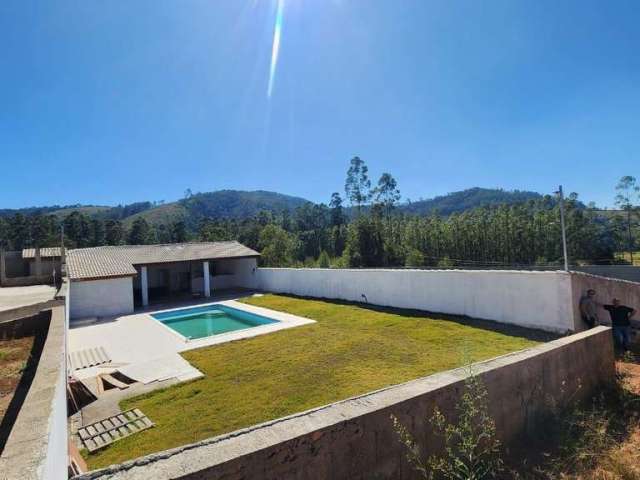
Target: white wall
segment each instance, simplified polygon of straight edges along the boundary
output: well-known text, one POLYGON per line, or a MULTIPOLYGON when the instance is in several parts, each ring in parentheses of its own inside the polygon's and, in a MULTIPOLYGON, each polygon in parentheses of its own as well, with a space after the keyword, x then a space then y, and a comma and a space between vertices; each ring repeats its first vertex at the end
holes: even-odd
POLYGON ((460 315, 564 333, 568 330, 574 330, 573 307, 571 300, 571 280, 569 274, 562 272, 434 270, 359 270, 337 269, 286 269, 258 268, 255 275, 246 277, 244 286, 270 292, 288 293, 303 296, 338 299, 388 306, 460 315))
POLYGON ((133 313, 134 307, 132 277, 70 282, 70 319, 113 316, 133 313))
MULTIPOLYGON (((217 260, 213 261, 213 271, 216 274, 210 274, 210 281, 211 291, 214 293, 219 290, 244 287, 249 288, 256 281, 253 279, 257 263, 255 258, 241 258, 239 259, 231 259, 217 260)), ((192 278, 192 288, 194 292, 202 292, 203 286, 203 277, 192 278)))
MULTIPOLYGON (((576 272, 571 273, 572 282, 574 313, 575 322, 577 326, 576 330, 582 330, 587 329, 587 325, 582 321, 579 308, 580 298, 585 295, 588 289, 594 289, 596 292, 595 300, 600 305, 597 309, 598 318, 600 322, 606 325, 610 325, 610 315, 601 305, 612 303, 613 298, 618 298, 622 304, 640 311, 640 283, 602 277, 584 273, 576 272)), ((640 314, 636 314, 632 319, 632 333, 634 342, 640 342, 640 314)))

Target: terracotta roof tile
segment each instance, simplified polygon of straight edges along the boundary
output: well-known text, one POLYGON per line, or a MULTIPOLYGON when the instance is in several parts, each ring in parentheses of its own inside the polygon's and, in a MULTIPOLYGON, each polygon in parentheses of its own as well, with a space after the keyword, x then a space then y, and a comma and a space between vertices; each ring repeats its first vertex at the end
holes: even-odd
POLYGON ((68 251, 67 260, 67 270, 70 280, 95 279, 133 275, 137 274, 134 265, 154 264, 198 260, 209 260, 225 258, 248 257, 259 256, 259 253, 235 241, 223 242, 187 243, 177 244, 110 246, 76 249, 68 251))
MULTIPOLYGON (((61 255, 60 247, 48 247, 44 248, 40 248, 40 252, 41 258, 52 257, 60 257, 61 255)), ((29 258, 35 258, 35 248, 27 248, 22 250, 22 257, 26 259, 29 258)))

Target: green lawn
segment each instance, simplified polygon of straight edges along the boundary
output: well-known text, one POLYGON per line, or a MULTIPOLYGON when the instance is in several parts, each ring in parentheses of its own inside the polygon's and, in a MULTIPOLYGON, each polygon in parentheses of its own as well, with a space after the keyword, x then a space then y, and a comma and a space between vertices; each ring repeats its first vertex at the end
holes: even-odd
POLYGON ((468 360, 475 361, 530 347, 549 338, 538 332, 486 322, 405 310, 374 308, 356 304, 305 299, 276 295, 246 298, 247 303, 314 319, 317 323, 244 340, 187 352, 183 356, 206 375, 203 379, 154 392, 123 402, 122 409, 138 407, 156 423, 156 427, 118 442, 109 448, 88 457, 90 468, 96 468, 203 439, 405 381, 460 366, 468 360))

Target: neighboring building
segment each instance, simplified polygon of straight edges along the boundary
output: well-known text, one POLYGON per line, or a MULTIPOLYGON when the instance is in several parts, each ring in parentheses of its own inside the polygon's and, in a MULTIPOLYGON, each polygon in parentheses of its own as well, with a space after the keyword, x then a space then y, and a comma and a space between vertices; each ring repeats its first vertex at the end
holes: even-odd
POLYGON ((0 286, 5 287, 27 286, 32 285, 60 283, 62 276, 62 253, 59 247, 52 248, 28 248, 21 251, 5 251, 0 248, 0 286))
POLYGON ((235 241, 224 242, 190 243, 157 245, 121 246, 110 246, 78 249, 67 251, 67 272, 70 282, 70 319, 121 315, 132 313, 135 305, 146 307, 150 303, 197 296, 209 297, 212 291, 232 288, 247 284, 247 278, 254 274, 259 253, 235 241))
MULTIPOLYGON (((56 276, 60 279, 61 251, 61 247, 48 247, 46 248, 40 248, 40 275, 52 275, 53 271, 56 270, 56 276)), ((22 257, 28 264, 28 274, 32 276, 38 275, 36 263, 36 248, 28 248, 22 250, 22 257)))

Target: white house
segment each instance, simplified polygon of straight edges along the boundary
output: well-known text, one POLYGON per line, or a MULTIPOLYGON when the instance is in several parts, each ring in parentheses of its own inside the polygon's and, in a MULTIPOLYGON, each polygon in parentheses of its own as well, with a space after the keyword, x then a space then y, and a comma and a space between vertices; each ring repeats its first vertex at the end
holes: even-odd
POLYGON ((135 306, 146 307, 150 303, 197 296, 209 297, 212 291, 232 288, 250 284, 250 277, 254 274, 259 253, 235 241, 219 242, 145 245, 108 246, 70 250, 67 255, 67 272, 70 282, 70 319, 112 316, 133 313, 135 306))

